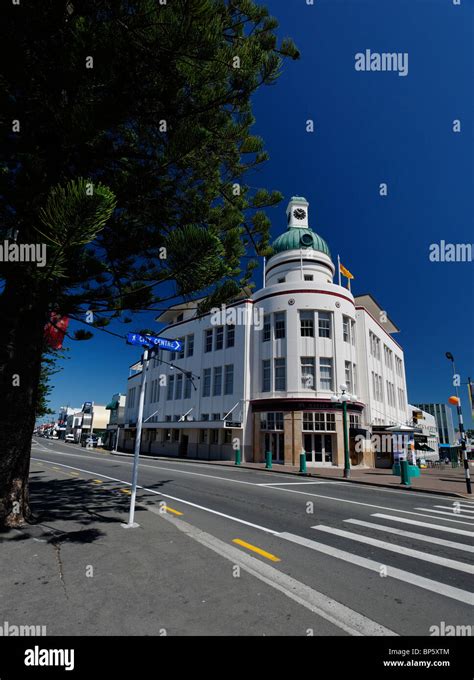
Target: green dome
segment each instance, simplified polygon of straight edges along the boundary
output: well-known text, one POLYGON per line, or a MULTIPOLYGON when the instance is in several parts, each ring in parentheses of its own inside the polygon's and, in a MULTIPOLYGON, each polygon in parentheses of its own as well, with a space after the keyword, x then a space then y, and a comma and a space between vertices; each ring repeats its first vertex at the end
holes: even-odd
POLYGON ((300 227, 290 227, 287 231, 276 239, 272 245, 274 254, 289 250, 310 249, 322 252, 331 257, 329 249, 325 241, 317 234, 308 228, 300 227))

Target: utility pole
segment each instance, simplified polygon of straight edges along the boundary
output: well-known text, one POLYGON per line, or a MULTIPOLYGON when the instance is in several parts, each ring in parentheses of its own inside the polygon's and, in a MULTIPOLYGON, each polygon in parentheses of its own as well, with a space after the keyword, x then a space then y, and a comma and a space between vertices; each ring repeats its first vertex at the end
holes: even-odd
POLYGON ((149 357, 149 350, 145 348, 142 358, 142 377, 139 396, 138 410, 136 428, 136 433, 134 451, 134 459, 132 477, 132 484, 131 499, 128 523, 121 526, 125 528, 135 528, 139 526, 134 520, 138 474, 139 459, 140 451, 142 426, 144 406, 145 391, 149 357))
POLYGON ((472 494, 469 464, 467 455, 466 434, 464 428, 462 411, 458 388, 455 380, 456 374, 453 355, 449 352, 446 352, 447 359, 451 361, 453 372, 453 384, 456 389, 456 397, 450 397, 449 402, 456 404, 459 424, 459 429, 461 440, 461 444, 466 486, 467 494, 472 494))

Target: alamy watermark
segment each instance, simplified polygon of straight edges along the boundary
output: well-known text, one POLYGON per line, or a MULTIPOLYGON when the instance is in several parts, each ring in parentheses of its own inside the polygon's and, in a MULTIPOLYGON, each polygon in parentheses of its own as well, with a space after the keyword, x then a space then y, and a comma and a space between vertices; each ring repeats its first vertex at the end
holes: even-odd
POLYGON ((44 625, 16 625, 10 624, 7 620, 0 625, 0 637, 36 636, 47 636, 47 627, 44 625))
POLYGON ((438 625, 434 625, 430 626, 429 631, 430 636, 473 636, 474 632, 473 630, 473 626, 469 624, 463 625, 457 624, 455 625, 451 624, 447 624, 443 620, 438 625))
POLYGON ((229 325, 237 326, 244 325, 254 326, 258 330, 262 330, 264 323, 264 312, 263 308, 259 308, 253 307, 249 314, 245 307, 227 307, 223 304, 221 308, 213 308, 209 311, 211 315, 210 322, 212 326, 229 325))
POLYGON ((373 52, 369 49, 366 49, 365 52, 355 53, 355 63, 354 67, 356 71, 397 72, 399 76, 404 77, 408 75, 408 53, 383 53, 373 52))
POLYGON ((432 262, 472 262, 473 260, 472 254, 473 250, 473 245, 469 243, 446 243, 443 239, 438 243, 429 244, 429 260, 432 262))
POLYGON ((8 263, 19 262, 36 262, 37 267, 44 267, 46 264, 46 243, 21 243, 11 242, 6 239, 0 245, 0 262, 8 263))

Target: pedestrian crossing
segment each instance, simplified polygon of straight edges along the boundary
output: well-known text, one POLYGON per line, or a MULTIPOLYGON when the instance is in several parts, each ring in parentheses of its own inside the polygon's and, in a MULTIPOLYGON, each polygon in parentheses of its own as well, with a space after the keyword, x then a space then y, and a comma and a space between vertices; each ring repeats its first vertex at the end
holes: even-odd
POLYGON ((393 514, 374 512, 366 519, 350 517, 343 520, 343 528, 321 523, 312 526, 311 530, 315 532, 315 539, 282 532, 280 537, 336 559, 341 560, 371 571, 381 573, 382 566, 385 571, 384 575, 403 582, 464 603, 474 605, 474 593, 458 586, 466 583, 465 574, 474 575, 474 564, 471 556, 474 551, 474 513, 474 502, 465 501, 459 502, 455 501, 452 506, 444 506, 452 517, 461 517, 462 528, 445 524, 449 521, 444 515, 432 516, 438 506, 433 505, 414 509, 426 512, 427 521, 403 516, 403 511, 394 510, 393 514), (387 553, 387 561, 373 559, 374 549, 387 553), (398 556, 392 564, 389 555, 394 553, 398 556), (424 575, 428 570, 436 578, 428 578, 424 575), (401 558, 406 558, 401 564, 405 569, 399 568, 401 558), (470 525, 470 529, 464 527, 470 525))

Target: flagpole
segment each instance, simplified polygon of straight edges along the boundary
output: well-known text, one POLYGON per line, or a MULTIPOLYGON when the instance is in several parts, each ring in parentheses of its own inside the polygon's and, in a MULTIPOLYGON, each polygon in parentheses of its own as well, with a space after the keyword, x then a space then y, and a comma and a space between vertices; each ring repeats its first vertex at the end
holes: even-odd
POLYGON ((338 264, 338 276, 339 286, 341 286, 341 275, 340 262, 340 258, 338 254, 337 258, 338 264))

